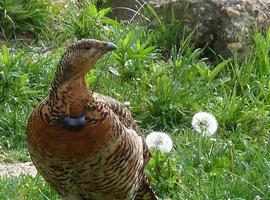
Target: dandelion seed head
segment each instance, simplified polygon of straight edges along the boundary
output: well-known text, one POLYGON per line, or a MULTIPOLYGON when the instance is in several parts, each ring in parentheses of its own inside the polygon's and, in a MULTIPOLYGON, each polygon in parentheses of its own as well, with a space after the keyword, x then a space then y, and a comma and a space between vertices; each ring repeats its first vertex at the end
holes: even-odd
POLYGON ((146 142, 150 150, 151 149, 157 149, 161 152, 163 153, 167 153, 170 152, 173 146, 173 143, 171 138, 170 137, 170 136, 163 132, 151 132, 146 138, 146 142))
POLYGON ((218 123, 216 119, 212 114, 205 112, 199 112, 195 114, 192 119, 192 126, 197 133, 200 133, 207 136, 211 136, 215 134, 217 130, 218 126, 218 123))
POLYGON ((233 146, 233 142, 232 141, 228 141, 227 145, 229 146, 227 147, 232 147, 233 146))
POLYGON ((262 199, 258 194, 255 198, 255 200, 261 200, 262 199))
POLYGON ((124 102, 124 105, 128 107, 130 106, 130 102, 129 101, 125 101, 127 102, 124 102))

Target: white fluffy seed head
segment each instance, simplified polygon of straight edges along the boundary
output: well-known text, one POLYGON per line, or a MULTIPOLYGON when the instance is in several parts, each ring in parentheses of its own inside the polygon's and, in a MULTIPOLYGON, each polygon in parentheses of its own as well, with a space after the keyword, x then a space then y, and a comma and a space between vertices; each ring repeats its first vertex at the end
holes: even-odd
POLYGON ((218 123, 216 119, 212 114, 205 112, 199 112, 195 114, 192 119, 192 126, 197 133, 200 133, 206 136, 213 136, 216 132, 218 128, 218 123))
POLYGON ((146 138, 146 142, 150 150, 151 149, 157 149, 161 152, 163 153, 167 153, 170 152, 173 146, 173 143, 171 138, 170 137, 170 136, 163 132, 151 132, 146 138))

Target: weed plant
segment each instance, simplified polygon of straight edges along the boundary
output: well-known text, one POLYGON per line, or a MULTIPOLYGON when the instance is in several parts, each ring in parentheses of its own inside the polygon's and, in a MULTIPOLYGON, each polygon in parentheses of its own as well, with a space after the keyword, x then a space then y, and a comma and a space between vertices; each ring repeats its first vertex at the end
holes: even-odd
POLYGON ((0 0, 0 35, 5 39, 10 39, 16 37, 16 33, 23 34, 32 34, 36 36, 41 36, 45 37, 49 33, 51 22, 54 18, 56 13, 58 13, 60 6, 55 6, 59 4, 53 4, 53 1, 49 0, 0 0))
POLYGON ((62 22, 66 28, 65 30, 69 32, 71 36, 75 37, 78 39, 87 38, 87 37, 99 39, 105 39, 103 35, 108 35, 108 32, 112 32, 111 28, 119 23, 111 19, 106 16, 111 10, 111 8, 98 9, 95 5, 97 3, 90 1, 83 1, 80 3, 71 3, 71 4, 67 13, 67 17, 62 22))

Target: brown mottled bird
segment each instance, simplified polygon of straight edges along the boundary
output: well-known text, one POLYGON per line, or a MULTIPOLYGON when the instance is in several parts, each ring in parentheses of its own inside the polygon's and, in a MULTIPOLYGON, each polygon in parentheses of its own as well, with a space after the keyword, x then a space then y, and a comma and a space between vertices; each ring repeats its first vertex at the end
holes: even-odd
POLYGON ((30 155, 32 160, 38 171, 49 185, 65 200, 156 200, 157 198, 148 183, 144 173, 144 169, 149 159, 149 151, 145 142, 141 136, 140 131, 130 112, 123 104, 112 98, 93 92, 89 91, 85 78, 86 74, 102 55, 117 48, 114 44, 91 39, 83 39, 71 45, 64 54, 57 68, 54 80, 52 84, 49 96, 44 100, 34 109, 28 122, 27 133, 27 138, 30 155))

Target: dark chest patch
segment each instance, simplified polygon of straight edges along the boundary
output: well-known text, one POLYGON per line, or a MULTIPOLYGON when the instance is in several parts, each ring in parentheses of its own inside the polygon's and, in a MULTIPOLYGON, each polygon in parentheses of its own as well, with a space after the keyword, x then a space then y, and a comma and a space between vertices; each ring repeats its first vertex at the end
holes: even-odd
POLYGON ((72 131, 80 131, 85 125, 86 124, 85 115, 83 115, 79 117, 66 117, 60 120, 60 122, 61 126, 68 129, 72 131))

